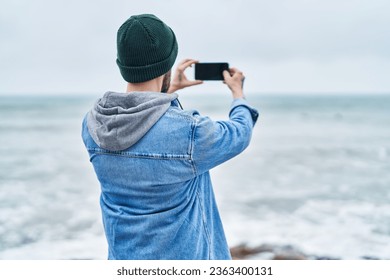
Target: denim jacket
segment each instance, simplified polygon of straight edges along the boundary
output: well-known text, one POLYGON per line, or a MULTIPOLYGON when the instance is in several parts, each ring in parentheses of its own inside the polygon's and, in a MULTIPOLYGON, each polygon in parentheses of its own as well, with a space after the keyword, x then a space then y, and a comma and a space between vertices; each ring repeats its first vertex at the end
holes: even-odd
MULTIPOLYGON (((94 118, 93 108, 84 119, 82 127, 82 137, 101 187, 101 195, 100 202, 105 232, 108 244, 108 259, 227 259, 231 258, 217 206, 210 177, 209 170, 239 154, 247 147, 250 141, 253 127, 258 117, 258 112, 247 104, 246 99, 235 99, 232 104, 228 121, 214 121, 207 117, 202 116, 196 111, 186 111, 179 108, 176 95, 170 95, 171 100, 162 101, 166 105, 144 133, 125 148, 119 145, 111 148, 99 146, 96 142, 105 142, 98 139, 99 131, 106 129, 112 137, 127 137, 140 128, 114 129, 115 124, 107 125, 104 119, 97 120, 95 124, 88 118, 94 118)), ((108 107, 114 115, 130 108, 133 115, 145 110, 141 105, 140 110, 133 110, 134 104, 123 109, 122 102, 110 103, 109 96, 106 101, 98 100, 99 105, 108 107)))

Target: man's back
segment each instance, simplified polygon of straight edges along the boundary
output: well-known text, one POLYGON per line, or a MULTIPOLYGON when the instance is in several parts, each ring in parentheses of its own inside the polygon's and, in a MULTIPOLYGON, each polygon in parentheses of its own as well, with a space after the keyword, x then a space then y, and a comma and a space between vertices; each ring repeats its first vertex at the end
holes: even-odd
MULTIPOLYGON (((214 196, 209 173, 210 169, 238 154, 249 144, 252 128, 257 118, 257 112, 246 105, 245 100, 239 99, 234 101, 228 122, 214 122, 207 118, 201 116, 195 111, 183 111, 177 105, 177 101, 173 98, 168 108, 155 123, 150 123, 150 127, 142 137, 128 148, 119 150, 107 149, 95 142, 100 142, 95 131, 100 129, 99 117, 90 112, 84 120, 82 136, 102 189, 101 202, 104 226, 109 246, 109 259, 231 259, 214 196)), ((109 102, 109 96, 105 101, 100 100, 100 106, 106 106, 113 120, 120 119, 124 125, 121 129, 131 137, 132 131, 126 131, 126 122, 123 122, 124 114, 128 113, 121 102, 109 102)), ((105 140, 108 144, 110 137, 117 137, 117 133, 111 131, 105 140)), ((138 94, 148 93, 123 94, 123 99, 132 98, 138 94)), ((138 107, 147 111, 154 110, 140 103, 138 107)), ((139 110, 133 110, 130 114, 140 114, 139 110)))

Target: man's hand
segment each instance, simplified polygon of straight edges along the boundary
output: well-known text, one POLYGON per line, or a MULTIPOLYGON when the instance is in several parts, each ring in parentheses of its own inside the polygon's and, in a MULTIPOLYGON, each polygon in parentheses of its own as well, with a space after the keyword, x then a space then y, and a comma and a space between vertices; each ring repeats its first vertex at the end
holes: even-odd
POLYGON ((232 92, 233 98, 244 98, 243 89, 243 84, 245 77, 241 71, 236 68, 230 68, 228 72, 226 69, 223 73, 224 79, 224 83, 228 85, 228 86, 232 92))
POLYGON ((199 61, 191 59, 190 59, 186 59, 182 61, 181 61, 177 68, 176 68, 172 81, 171 80, 170 86, 168 90, 168 93, 172 93, 176 91, 190 86, 197 85, 203 83, 203 81, 197 80, 188 80, 184 72, 188 67, 193 67, 191 66, 199 61))

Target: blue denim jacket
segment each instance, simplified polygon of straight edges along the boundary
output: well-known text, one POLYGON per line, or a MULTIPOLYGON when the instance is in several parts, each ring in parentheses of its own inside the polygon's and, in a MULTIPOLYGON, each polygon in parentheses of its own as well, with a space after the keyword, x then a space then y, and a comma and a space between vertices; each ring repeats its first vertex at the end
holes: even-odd
POLYGON ((101 187, 101 205, 104 227, 109 249, 108 259, 231 259, 230 254, 214 195, 209 170, 239 154, 247 147, 250 141, 253 127, 258 117, 257 111, 249 106, 245 99, 234 99, 228 120, 216 122, 207 117, 202 116, 196 111, 185 111, 179 108, 177 100, 172 100, 165 112, 140 140, 126 149, 115 151, 99 147, 91 136, 86 116, 83 122, 82 136, 101 187))

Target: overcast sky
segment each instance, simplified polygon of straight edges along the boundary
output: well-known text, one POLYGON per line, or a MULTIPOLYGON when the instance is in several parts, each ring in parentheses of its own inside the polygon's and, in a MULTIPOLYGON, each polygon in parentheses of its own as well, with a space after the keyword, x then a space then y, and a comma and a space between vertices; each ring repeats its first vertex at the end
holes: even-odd
MULTIPOLYGON (((390 93, 390 0, 235 0, 199 0, 195 1, 175 0, 117 0, 113 1, 53 0, 1 0, 0 18, 0 94, 21 93, 102 93, 108 90, 124 91, 125 86, 115 62, 116 56, 116 31, 131 14, 152 13, 158 16, 174 30, 179 44, 178 61, 185 58, 194 58, 204 61, 226 61, 242 70, 246 76, 246 90, 250 92, 273 93, 390 93)), ((223 85, 214 82, 205 84, 193 90, 216 91, 223 89, 223 85)))

